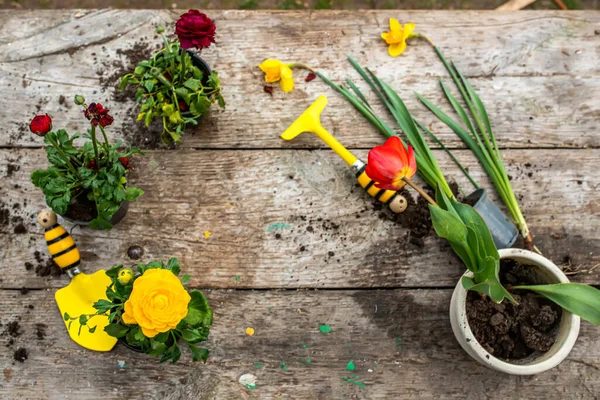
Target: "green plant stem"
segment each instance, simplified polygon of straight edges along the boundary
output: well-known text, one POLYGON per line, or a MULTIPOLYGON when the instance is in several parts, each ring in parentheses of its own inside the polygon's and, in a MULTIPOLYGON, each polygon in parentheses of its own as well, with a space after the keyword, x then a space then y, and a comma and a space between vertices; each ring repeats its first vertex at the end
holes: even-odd
POLYGON ((76 170, 72 164, 71 163, 70 159, 64 152, 60 147, 58 143, 51 138, 53 137, 47 136, 48 139, 52 145, 57 151, 65 161, 67 166, 71 171, 72 173, 77 174, 76 170))
POLYGON ((105 147, 107 155, 107 157, 110 153, 110 144, 109 144, 107 136, 104 129, 101 125, 98 125, 100 129, 104 139, 105 143, 105 147))
POLYGON ((187 50, 183 49, 182 51, 181 60, 181 71, 179 83, 183 85, 185 81, 185 77, 187 68, 186 58, 188 55, 187 50))
POLYGON ((431 204, 439 207, 437 203, 423 190, 417 185, 415 184, 409 179, 405 177, 403 180, 405 182, 415 190, 422 196, 431 204))
POLYGON ((99 167, 99 162, 100 162, 99 158, 99 154, 98 150, 97 141, 95 130, 95 126, 92 125, 91 131, 91 135, 93 147, 94 148, 95 158, 98 163, 97 167, 99 167))

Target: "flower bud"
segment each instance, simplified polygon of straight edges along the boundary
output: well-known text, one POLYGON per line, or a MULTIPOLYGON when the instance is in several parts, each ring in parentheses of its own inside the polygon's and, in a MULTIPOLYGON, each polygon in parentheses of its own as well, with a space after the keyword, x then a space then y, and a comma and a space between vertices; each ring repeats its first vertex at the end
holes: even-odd
POLYGON ((46 115, 38 115, 34 117, 30 123, 30 131, 35 134, 42 137, 52 130, 52 121, 49 115, 45 114, 46 115))
POLYGON ((165 29, 164 26, 160 25, 158 25, 156 29, 156 33, 159 34, 160 34, 164 33, 165 29))
POLYGON ((126 285, 132 280, 134 275, 132 270, 128 268, 121 270, 118 275, 118 280, 122 285, 126 285))
POLYGON ((79 95, 75 95, 74 99, 74 103, 77 105, 83 105, 85 102, 85 98, 83 96, 79 95))

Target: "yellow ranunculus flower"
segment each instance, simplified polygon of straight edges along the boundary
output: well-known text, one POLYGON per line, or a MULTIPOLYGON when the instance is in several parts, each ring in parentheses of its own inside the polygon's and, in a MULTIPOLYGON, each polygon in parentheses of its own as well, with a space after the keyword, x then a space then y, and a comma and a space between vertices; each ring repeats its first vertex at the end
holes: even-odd
POLYGON ((286 64, 285 64, 280 61, 272 59, 268 59, 258 66, 265 74, 265 82, 270 83, 279 81, 281 87, 284 92, 289 92, 293 89, 294 85, 291 68, 286 64))
POLYGON ((123 285, 127 285, 132 279, 134 275, 132 270, 128 268, 121 270, 118 275, 118 281, 123 285))
POLYGON ((175 328, 182 319, 186 317, 191 298, 179 279, 171 271, 163 269, 149 269, 134 281, 132 292, 129 298, 124 305, 125 312, 122 316, 124 324, 138 324, 141 328, 144 335, 151 338, 158 334, 175 328))
POLYGON ((415 28, 415 24, 411 23, 405 24, 404 27, 394 18, 390 18, 389 22, 390 26, 390 31, 382 33, 381 36, 386 42, 389 45, 388 50, 389 55, 393 57, 399 56, 406 48, 406 39, 412 37, 412 33, 415 28))

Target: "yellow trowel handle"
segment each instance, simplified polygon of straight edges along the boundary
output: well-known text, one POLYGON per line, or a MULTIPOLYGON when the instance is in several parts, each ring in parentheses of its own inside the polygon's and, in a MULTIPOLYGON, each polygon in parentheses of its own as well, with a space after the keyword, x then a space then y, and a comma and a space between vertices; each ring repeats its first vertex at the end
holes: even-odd
POLYGON ((45 228, 44 235, 48 250, 54 261, 61 269, 68 271, 76 267, 80 264, 80 254, 73 238, 66 230, 66 229, 57 223, 57 216, 52 210, 43 210, 38 217, 38 223, 45 228))
POLYGON ((393 212, 398 213, 402 212, 406 209, 407 205, 406 199, 396 191, 385 190, 375 187, 375 182, 367 176, 365 171, 366 165, 341 144, 338 140, 323 127, 320 121, 320 116, 327 103, 327 96, 321 95, 310 107, 287 128, 281 136, 285 140, 291 140, 303 132, 311 132, 315 134, 348 164, 355 170, 357 179, 359 183, 371 196, 385 204, 388 204, 393 212))

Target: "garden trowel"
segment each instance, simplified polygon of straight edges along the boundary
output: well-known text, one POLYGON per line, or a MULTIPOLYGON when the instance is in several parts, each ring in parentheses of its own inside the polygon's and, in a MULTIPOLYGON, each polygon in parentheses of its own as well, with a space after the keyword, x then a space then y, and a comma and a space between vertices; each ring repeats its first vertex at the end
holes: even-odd
POLYGON ((289 126, 281 136, 285 140, 291 140, 304 132, 310 132, 315 134, 324 142, 348 164, 352 167, 354 171, 359 184, 373 197, 377 200, 388 205, 393 212, 400 213, 404 211, 407 207, 407 202, 405 198, 396 191, 379 189, 375 186, 375 182, 369 178, 365 171, 367 165, 355 156, 349 151, 321 125, 320 116, 327 104, 327 96, 321 95, 296 121, 289 126))
MULTIPOLYGON (((77 247, 72 237, 62 226, 57 223, 57 216, 53 211, 45 210, 38 215, 38 222, 45 230, 44 234, 48 250, 54 261, 72 280, 67 287, 57 290, 55 298, 62 317, 66 313, 71 317, 95 314, 96 310, 92 306, 97 301, 103 299, 107 300, 106 293, 107 287, 111 285, 111 280, 102 269, 90 275, 84 273, 79 269, 80 255, 77 247)), ((115 346, 117 339, 107 334, 103 328, 109 324, 107 315, 100 315, 92 318, 88 323, 89 328, 96 327, 93 333, 89 332, 88 328, 81 326, 78 320, 64 321, 70 336, 75 342, 85 348, 96 351, 109 351, 115 346)))

